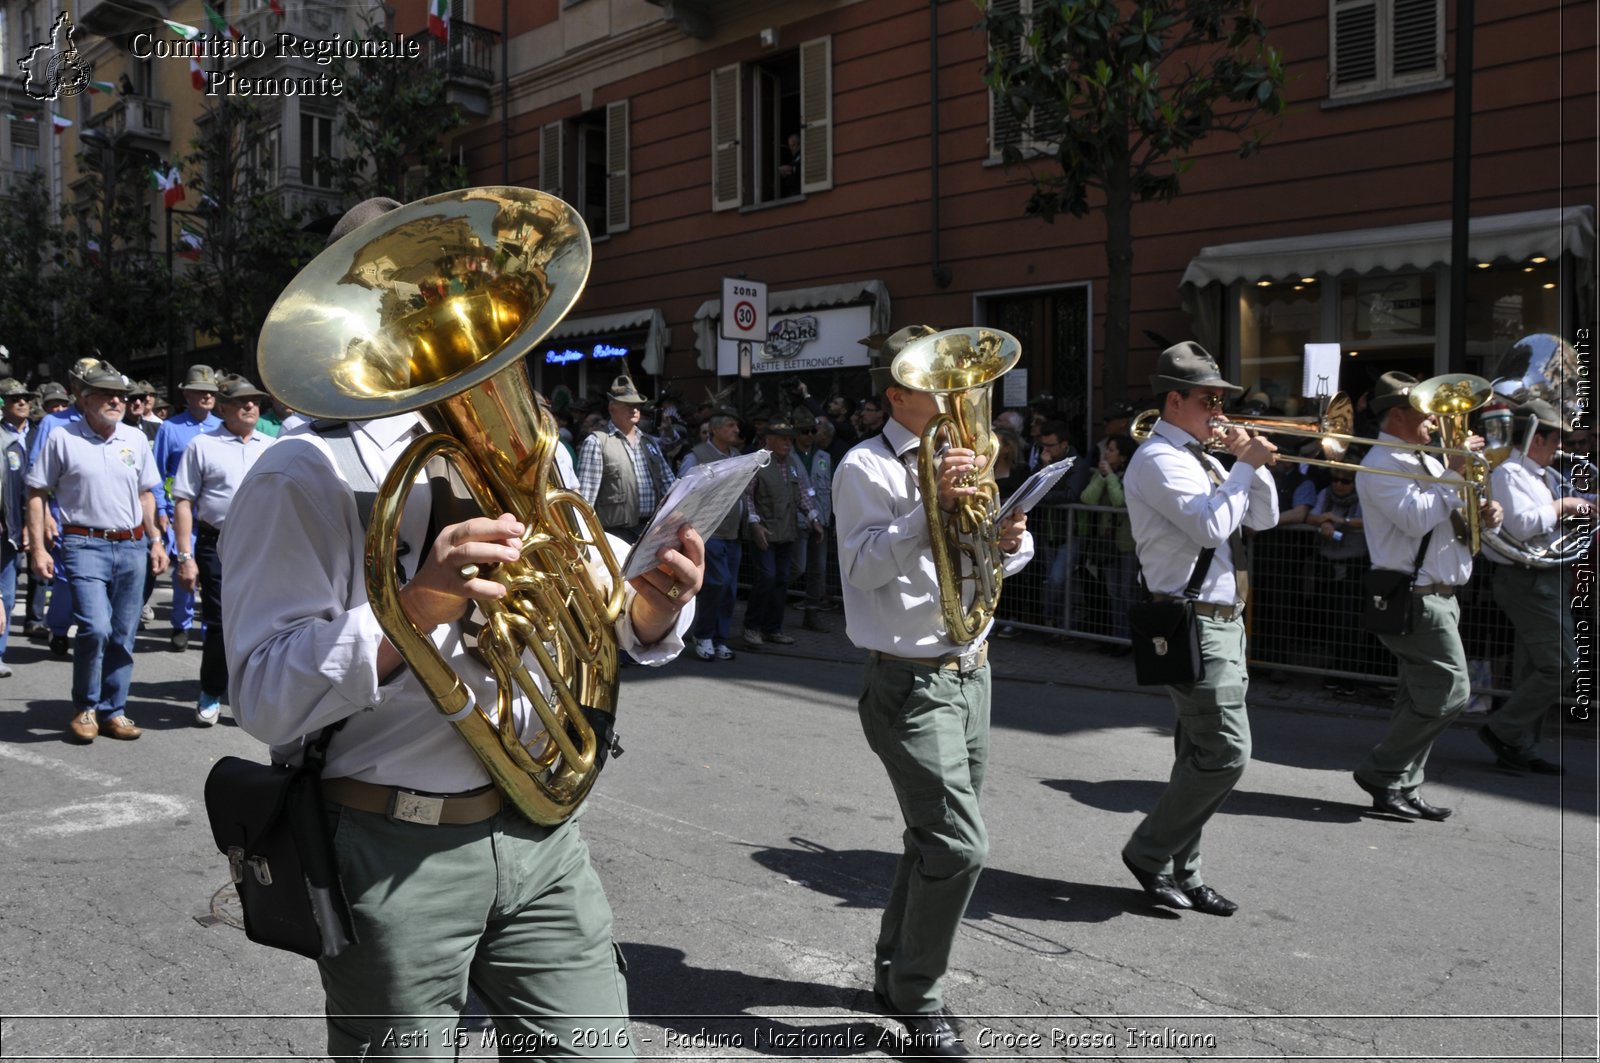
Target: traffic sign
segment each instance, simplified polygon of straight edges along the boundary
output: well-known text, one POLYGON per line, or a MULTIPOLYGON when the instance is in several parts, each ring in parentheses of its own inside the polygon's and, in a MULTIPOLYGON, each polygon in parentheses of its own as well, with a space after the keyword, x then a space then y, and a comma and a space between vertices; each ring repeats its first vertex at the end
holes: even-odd
POLYGON ((760 343, 766 341, 768 328, 768 291, 766 283, 737 278, 724 278, 722 284, 721 319, 720 334, 723 339, 760 343))

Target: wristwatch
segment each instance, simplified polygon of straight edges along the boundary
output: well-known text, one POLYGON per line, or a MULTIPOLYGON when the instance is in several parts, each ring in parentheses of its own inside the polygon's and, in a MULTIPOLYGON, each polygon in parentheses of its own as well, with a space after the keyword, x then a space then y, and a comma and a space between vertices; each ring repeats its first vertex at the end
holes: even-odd
POLYGON ((193 560, 193 554, 188 552, 175 552, 172 556, 173 560, 179 563, 185 563, 193 560))

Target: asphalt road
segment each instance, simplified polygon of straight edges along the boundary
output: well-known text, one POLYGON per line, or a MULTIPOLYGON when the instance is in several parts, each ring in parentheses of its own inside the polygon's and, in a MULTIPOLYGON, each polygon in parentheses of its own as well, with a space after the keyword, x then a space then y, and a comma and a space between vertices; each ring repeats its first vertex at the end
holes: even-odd
MULTIPOLYGON (((1458 811, 1447 823, 1403 823, 1369 815, 1348 771, 1381 734, 1381 720, 1273 704, 1253 709, 1255 761, 1206 836, 1206 880, 1242 905, 1231 920, 1148 907, 1116 857, 1124 838, 1161 791, 1171 761, 1170 706, 1163 695, 997 679, 990 770, 984 800, 992 852, 956 949, 947 1000, 975 1021, 972 1049, 991 1058, 1595 1059, 1596 1045, 1596 747, 1592 734, 1572 734, 1562 748, 1571 772, 1561 781, 1497 771, 1468 728, 1449 731, 1435 750, 1425 795, 1458 811)), ((616 912, 616 932, 628 958, 635 1046, 642 1057, 881 1056, 888 1024, 870 1008, 870 952, 900 838, 893 797, 855 719, 859 666, 851 653, 742 655, 734 662, 625 670, 618 727, 627 753, 609 766, 580 821, 616 912)), ((142 637, 130 713, 147 732, 139 742, 67 742, 69 665, 24 642, 5 654, 17 675, 0 682, 0 862, 7 900, 0 908, 0 1059, 262 1059, 316 1056, 322 1043, 321 996, 313 963, 252 945, 236 927, 225 863, 212 846, 200 794, 207 768, 221 754, 262 757, 261 747, 229 722, 208 731, 191 726, 199 652, 172 653, 157 631, 142 637)), ((491 1056, 482 1030, 471 1028, 466 1056, 491 1056)))

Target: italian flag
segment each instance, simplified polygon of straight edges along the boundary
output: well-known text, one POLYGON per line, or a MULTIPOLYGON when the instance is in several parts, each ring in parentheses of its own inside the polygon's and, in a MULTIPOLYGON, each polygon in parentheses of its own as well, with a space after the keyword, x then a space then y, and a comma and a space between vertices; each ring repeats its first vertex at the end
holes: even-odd
POLYGON ((176 252, 179 256, 192 261, 198 260, 201 256, 203 245, 203 240, 200 234, 185 223, 181 229, 176 248, 176 252))
POLYGON ((429 0, 428 32, 442 41, 448 41, 449 33, 450 12, 451 0, 429 0))
POLYGON ((163 163, 149 170, 153 186, 162 192, 164 208, 170 210, 186 198, 186 192, 182 183, 180 171, 177 167, 163 163))
POLYGON ((193 40, 200 36, 200 30, 193 26, 169 20, 163 20, 165 25, 184 40, 193 40))
POLYGON ((192 57, 189 60, 192 85, 196 91, 204 91, 206 86, 206 73, 196 59, 192 57))
POLYGON ((219 36, 225 36, 235 40, 242 40, 242 33, 236 27, 229 24, 219 12, 208 3, 202 2, 202 8, 214 32, 219 36))
POLYGON ((60 115, 52 113, 51 115, 54 132, 59 133, 62 129, 71 128, 74 124, 72 121, 60 115))
POLYGON ((112 94, 115 90, 115 86, 109 82, 92 80, 88 84, 88 88, 92 94, 112 94))

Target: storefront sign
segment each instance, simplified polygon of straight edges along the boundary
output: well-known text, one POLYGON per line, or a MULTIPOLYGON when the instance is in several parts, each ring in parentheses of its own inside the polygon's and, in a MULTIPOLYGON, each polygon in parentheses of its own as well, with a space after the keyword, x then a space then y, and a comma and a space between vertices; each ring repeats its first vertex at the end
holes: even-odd
POLYGON ((543 353, 542 362, 551 365, 564 365, 587 360, 591 361, 624 358, 629 354, 629 348, 601 342, 581 347, 568 347, 547 350, 543 353))
MULTIPOLYGON (((860 341, 871 333, 871 308, 866 305, 805 311, 771 316, 765 342, 753 349, 752 374, 789 373, 870 365, 870 352, 860 341)), ((717 372, 723 377, 739 374, 739 344, 730 340, 718 340, 717 372)))

